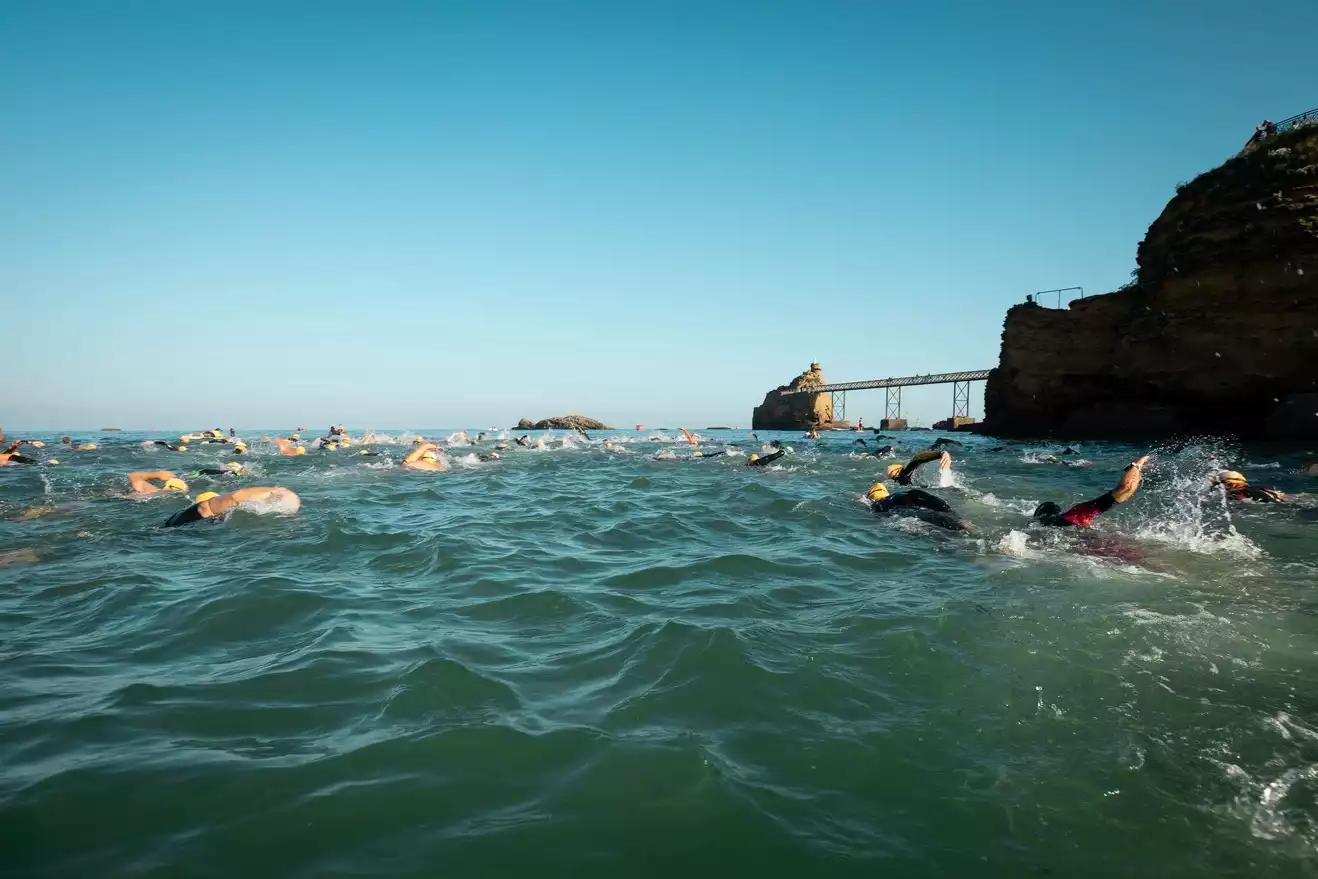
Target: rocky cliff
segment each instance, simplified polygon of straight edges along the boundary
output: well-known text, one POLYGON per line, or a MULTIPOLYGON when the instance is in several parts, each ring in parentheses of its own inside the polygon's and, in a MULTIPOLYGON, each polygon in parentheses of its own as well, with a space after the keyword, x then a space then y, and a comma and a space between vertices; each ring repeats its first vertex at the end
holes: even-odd
POLYGON ((790 382, 767 393, 762 404, 753 410, 752 430, 794 430, 825 426, 833 421, 832 393, 784 394, 784 391, 793 391, 814 386, 823 386, 825 382, 820 364, 812 363, 809 368, 790 382))
POLYGON ((1318 127, 1312 126, 1278 135, 1181 187, 1139 244, 1136 281, 1120 291, 1073 302, 1066 311, 1018 304, 1006 315, 999 366, 991 373, 986 391, 986 431, 1000 435, 1155 436, 1181 432, 1233 433, 1244 437, 1318 438, 1318 127))

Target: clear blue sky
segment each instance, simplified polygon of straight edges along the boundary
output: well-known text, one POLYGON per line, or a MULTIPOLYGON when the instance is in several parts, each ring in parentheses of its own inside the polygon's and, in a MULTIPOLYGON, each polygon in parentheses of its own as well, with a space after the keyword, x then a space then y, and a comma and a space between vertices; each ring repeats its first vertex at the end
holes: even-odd
MULTIPOLYGON (((1318 3, 887 4, 875 2, 334 3, 9 2, 0 5, 0 352, 0 423, 8 427, 274 426, 342 421, 357 427, 483 425, 576 411, 624 424, 745 424, 763 393, 818 358, 833 381, 994 365, 1005 308, 1031 290, 1077 284, 1098 293, 1127 281, 1142 234, 1181 182, 1227 159, 1265 116, 1277 119, 1318 105, 1318 69, 1307 43, 1318 30, 1318 3)), ((927 420, 948 414, 950 388, 908 394, 910 415, 927 420)), ((850 397, 849 415, 882 416, 881 391, 850 397)))

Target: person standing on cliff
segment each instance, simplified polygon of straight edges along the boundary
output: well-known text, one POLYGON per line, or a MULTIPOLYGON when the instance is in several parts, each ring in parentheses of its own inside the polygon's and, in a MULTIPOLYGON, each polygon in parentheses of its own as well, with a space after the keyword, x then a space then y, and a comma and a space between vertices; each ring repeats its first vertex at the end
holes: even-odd
POLYGON ((1033 513, 1033 518, 1041 524, 1054 527, 1091 526, 1098 517, 1116 505, 1127 501, 1135 494, 1142 480, 1142 469, 1152 457, 1147 454, 1133 461, 1124 469, 1117 485, 1111 490, 1095 499, 1078 504, 1063 513, 1058 503, 1050 502, 1041 503, 1033 513))

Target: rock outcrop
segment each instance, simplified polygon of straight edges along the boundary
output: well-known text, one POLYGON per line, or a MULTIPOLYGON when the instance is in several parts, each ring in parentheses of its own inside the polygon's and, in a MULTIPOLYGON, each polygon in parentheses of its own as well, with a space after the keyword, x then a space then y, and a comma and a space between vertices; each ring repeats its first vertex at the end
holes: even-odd
POLYGON ((1072 302, 1067 311, 1020 304, 1006 314, 1000 363, 987 381, 985 433, 1021 436, 1056 434, 1095 437, 1149 437, 1184 432, 1208 432, 1283 439, 1318 438, 1318 224, 1318 126, 1277 135, 1180 188, 1139 245, 1136 281, 1119 291, 1072 302))
POLYGON ((610 430, 609 426, 597 420, 579 415, 568 415, 543 419, 533 423, 528 419, 521 419, 516 426, 518 430, 574 429, 591 430, 610 430))
POLYGON ((762 404, 753 410, 752 430, 792 430, 827 427, 833 420, 832 393, 783 394, 790 391, 826 384, 820 364, 812 363, 809 368, 790 382, 767 393, 762 404))

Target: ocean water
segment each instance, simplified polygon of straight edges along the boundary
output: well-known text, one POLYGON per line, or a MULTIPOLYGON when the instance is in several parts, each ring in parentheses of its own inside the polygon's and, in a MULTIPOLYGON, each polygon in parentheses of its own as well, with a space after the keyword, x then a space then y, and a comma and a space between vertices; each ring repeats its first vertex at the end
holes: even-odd
POLYGON ((1318 479, 1301 474, 1311 454, 1206 441, 1159 449, 1139 494, 1086 533, 1031 528, 1027 514, 1043 499, 1067 504, 1103 493, 1140 448, 1087 442, 1054 459, 1061 447, 958 435, 950 475, 927 467, 917 478, 978 526, 972 535, 947 534, 910 519, 877 519, 862 501, 870 481, 939 434, 893 434, 902 458, 855 455, 854 434, 776 434, 792 451, 769 469, 742 466, 762 445, 745 432, 710 431, 701 448, 733 447, 729 455, 700 461, 675 431, 548 435, 545 450, 511 449, 495 463, 474 458, 495 440, 450 448, 453 470, 433 475, 399 470, 411 431, 367 436, 380 458, 326 450, 286 459, 250 431, 252 475, 216 483, 186 474, 230 458, 216 445, 173 454, 130 434, 84 434, 99 450, 37 452, 61 464, 0 469, 0 876, 625 876, 1315 876, 1318 868, 1318 479), (197 490, 264 484, 289 486, 303 499, 297 514, 250 510, 175 530, 157 526, 187 502, 178 496, 126 499, 128 470, 173 468, 197 490), (1287 505, 1229 504, 1203 477, 1224 464, 1292 495, 1287 505))

